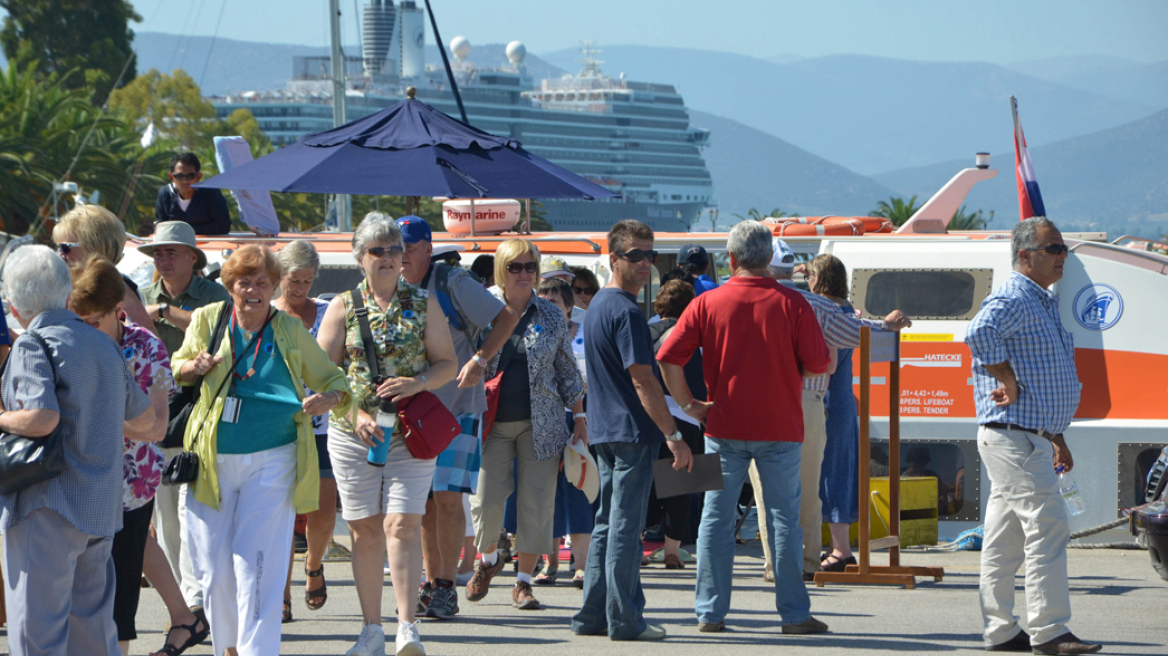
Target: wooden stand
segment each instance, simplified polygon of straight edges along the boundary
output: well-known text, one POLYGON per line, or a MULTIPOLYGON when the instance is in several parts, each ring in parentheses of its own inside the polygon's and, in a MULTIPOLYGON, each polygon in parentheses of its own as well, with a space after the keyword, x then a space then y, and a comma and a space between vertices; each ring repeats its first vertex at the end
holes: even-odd
POLYGON ((943 568, 902 566, 900 562, 900 437, 899 433, 900 397, 899 374, 900 366, 899 333, 878 333, 877 344, 874 349, 871 330, 867 327, 861 327, 860 347, 859 464, 859 510, 858 565, 849 565, 845 572, 816 572, 814 580, 818 588, 830 583, 902 585, 910 589, 915 587, 915 576, 931 576, 938 582, 942 580, 944 573, 943 568), (889 536, 874 540, 870 540, 870 390, 872 362, 889 362, 889 455, 890 499, 889 536), (870 562, 871 550, 890 549, 889 566, 873 566, 870 562))

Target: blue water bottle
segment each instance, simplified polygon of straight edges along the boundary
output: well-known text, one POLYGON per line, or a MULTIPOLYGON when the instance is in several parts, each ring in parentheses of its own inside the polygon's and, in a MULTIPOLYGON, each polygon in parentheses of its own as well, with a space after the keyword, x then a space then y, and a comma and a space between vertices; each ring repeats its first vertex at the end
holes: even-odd
POLYGON ((374 439, 375 445, 369 448, 367 460, 370 465, 384 467, 386 463, 391 439, 397 422, 397 403, 387 399, 381 399, 375 419, 376 423, 384 432, 384 440, 379 443, 374 439))

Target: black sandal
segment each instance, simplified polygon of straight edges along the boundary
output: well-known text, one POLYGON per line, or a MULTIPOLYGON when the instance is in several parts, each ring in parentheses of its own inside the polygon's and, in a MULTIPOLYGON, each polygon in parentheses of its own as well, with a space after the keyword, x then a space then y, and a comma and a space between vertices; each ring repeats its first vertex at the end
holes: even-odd
POLYGON ((166 640, 162 648, 153 654, 160 654, 163 656, 179 656, 184 653, 187 649, 200 644, 206 640, 210 633, 209 626, 204 617, 197 615, 195 621, 188 625, 181 625, 173 626, 167 631, 166 640), (188 639, 182 646, 177 648, 169 643, 169 635, 176 630, 186 630, 189 635, 188 639), (195 629, 201 622, 204 628, 196 633, 195 629))
POLYGON ((827 557, 821 564, 821 570, 829 572, 845 572, 848 566, 857 564, 856 560, 853 555, 845 559, 841 559, 833 554, 827 557), (828 560, 835 561, 825 564, 828 560))
POLYGON ((305 565, 305 573, 307 577, 313 578, 318 577, 322 578, 322 585, 319 589, 305 591, 305 601, 306 605, 310 610, 315 611, 323 607, 327 601, 328 596, 327 589, 327 583, 324 579, 324 566, 323 562, 317 570, 309 570, 305 565))
POLYGON ((285 597, 283 601, 283 606, 282 623, 285 624, 293 621, 291 597, 285 597))

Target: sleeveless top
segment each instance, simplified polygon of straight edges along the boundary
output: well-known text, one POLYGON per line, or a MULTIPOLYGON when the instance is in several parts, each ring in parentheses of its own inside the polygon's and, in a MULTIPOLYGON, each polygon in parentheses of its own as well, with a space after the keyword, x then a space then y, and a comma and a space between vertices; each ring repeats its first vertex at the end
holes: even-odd
MULTIPOLYGON (((408 284, 404 279, 399 278, 398 288, 392 301, 383 313, 376 303, 365 279, 357 287, 368 313, 367 317, 375 346, 381 374, 386 377, 413 377, 429 367, 424 341, 428 292, 408 284)), ((358 321, 354 312, 350 292, 339 294, 345 306, 345 361, 342 365, 358 408, 374 415, 379 402, 371 376, 358 321)), ((353 433, 352 412, 343 416, 333 413, 329 418, 330 426, 353 433)))

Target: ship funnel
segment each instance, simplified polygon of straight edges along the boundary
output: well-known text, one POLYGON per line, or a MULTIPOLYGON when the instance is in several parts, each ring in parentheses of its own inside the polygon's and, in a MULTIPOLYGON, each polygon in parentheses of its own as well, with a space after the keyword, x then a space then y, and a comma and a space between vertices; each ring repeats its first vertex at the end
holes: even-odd
POLYGON ((396 10, 391 0, 372 0, 364 8, 363 45, 363 67, 366 77, 376 78, 388 73, 396 72, 392 66, 386 66, 396 28, 396 10))

